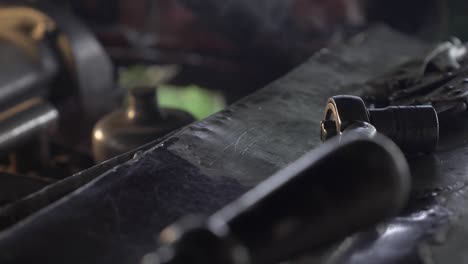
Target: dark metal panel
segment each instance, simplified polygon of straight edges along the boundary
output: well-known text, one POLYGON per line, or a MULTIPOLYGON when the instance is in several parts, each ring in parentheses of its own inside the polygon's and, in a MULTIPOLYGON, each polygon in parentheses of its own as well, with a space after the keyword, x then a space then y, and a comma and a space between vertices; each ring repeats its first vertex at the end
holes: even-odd
POLYGON ((163 146, 152 150, 150 155, 135 159, 110 171, 83 188, 10 229, 0 235, 0 263, 91 263, 137 263, 143 255, 153 249, 155 234, 160 230, 186 213, 210 213, 231 201, 247 189, 231 178, 222 177, 215 179, 200 174, 196 168, 180 158, 170 153, 163 146))
POLYGON ((375 28, 366 34, 360 35, 350 43, 320 53, 285 77, 223 111, 176 133, 149 151, 140 154, 125 164, 115 167, 78 190, 0 234, 0 263, 137 263, 143 254, 153 249, 155 235, 165 226, 187 213, 212 213, 244 192, 250 187, 300 156, 319 143, 319 124, 327 98, 338 93, 357 93, 366 81, 391 69, 410 58, 422 55, 427 46, 383 28, 375 28))
POLYGON ((24 198, 17 200, 10 204, 0 207, 0 231, 14 225, 18 222, 44 208, 92 181, 107 171, 133 158, 136 153, 140 153, 149 149, 166 139, 166 136, 153 142, 147 144, 139 148, 114 158, 95 166, 71 176, 65 179, 50 185, 24 198))
MULTIPOLYGON (((467 229, 468 203, 468 173, 466 163, 468 155, 466 136, 468 132, 468 124, 461 123, 452 128, 443 127, 439 149, 432 155, 410 159, 413 179, 413 194, 407 209, 398 217, 360 234, 351 237, 335 249, 333 253, 325 257, 327 264, 342 263, 350 264, 365 263, 375 264, 400 263, 466 263, 468 256, 466 249, 466 243, 468 235, 467 229)), ((304 263, 309 263, 309 259, 304 263)))
POLYGON ((1 172, 0 175, 0 207, 13 201, 17 200, 26 196, 42 188, 48 183, 34 178, 21 175, 17 175, 1 172))
POLYGON ((369 33, 358 36, 348 44, 328 50, 324 49, 303 65, 284 77, 274 82, 259 92, 249 96, 220 113, 195 124, 178 134, 179 142, 170 147, 170 151, 179 155, 198 167, 207 175, 217 176, 221 173, 235 178, 248 185, 252 185, 270 175, 277 170, 319 144, 319 125, 328 97, 338 94, 354 94, 359 92, 365 82, 389 70, 407 59, 421 56, 427 47, 417 41, 377 27, 369 33))

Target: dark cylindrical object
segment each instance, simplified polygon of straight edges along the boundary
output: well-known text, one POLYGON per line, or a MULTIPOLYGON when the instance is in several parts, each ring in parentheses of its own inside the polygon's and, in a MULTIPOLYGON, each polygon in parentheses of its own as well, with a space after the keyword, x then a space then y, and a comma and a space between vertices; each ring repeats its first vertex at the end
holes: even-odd
POLYGON ((169 257, 167 248, 162 248, 155 263, 185 264, 190 263, 273 264, 298 255, 306 251, 329 245, 356 232, 394 215, 403 207, 408 196, 410 175, 407 163, 402 153, 390 140, 378 135, 373 140, 352 133, 342 138, 326 143, 318 149, 307 154, 211 217, 206 224, 193 228, 193 222, 176 225, 162 232, 162 240, 170 245, 173 255, 169 257), (197 254, 199 248, 203 248, 202 252, 213 252, 212 254, 197 254), (207 249, 210 245, 214 252, 207 249))
POLYGON ((321 139, 325 141, 337 135, 342 135, 343 132, 352 131, 353 129, 373 126, 378 132, 388 137, 396 143, 404 152, 411 153, 426 153, 434 151, 438 145, 439 133, 439 127, 438 114, 432 105, 412 106, 395 106, 379 109, 368 109, 365 103, 360 97, 347 95, 340 95, 329 98, 328 102, 325 108, 324 118, 321 123, 321 139))
POLYGON ((432 106, 395 106, 382 109, 370 109, 369 111, 371 123, 377 130, 390 138, 406 152, 412 153, 417 152, 430 152, 434 150, 438 143, 439 135, 437 114, 435 110, 432 106))
POLYGON ((28 141, 42 133, 46 133, 48 129, 53 128, 58 120, 58 112, 55 108, 39 99, 32 99, 19 104, 6 111, 0 113, 0 153, 3 153, 28 141))
POLYGON ((151 124, 155 122, 161 122, 164 118, 162 115, 157 103, 157 94, 155 89, 151 87, 137 87, 130 90, 129 102, 126 110, 127 118, 133 120, 134 123, 143 124, 151 124))

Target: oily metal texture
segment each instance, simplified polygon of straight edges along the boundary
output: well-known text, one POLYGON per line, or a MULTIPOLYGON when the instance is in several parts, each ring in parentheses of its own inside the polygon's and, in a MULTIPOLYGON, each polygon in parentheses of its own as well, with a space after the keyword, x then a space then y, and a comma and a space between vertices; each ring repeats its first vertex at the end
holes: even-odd
POLYGON ((412 39, 391 32, 382 28, 376 28, 370 32, 358 36, 351 42, 330 50, 324 49, 303 65, 284 77, 272 83, 260 91, 249 96, 216 115, 194 124, 177 135, 179 142, 170 147, 170 151, 179 155, 197 166, 207 175, 217 176, 221 172, 239 180, 244 184, 252 186, 319 144, 320 140, 319 126, 323 116, 323 109, 329 97, 339 94, 358 94, 368 79, 396 66, 412 57, 421 56, 428 49, 425 45, 412 39))
MULTIPOLYGON (((165 227, 186 214, 194 213, 211 214, 238 197, 250 188, 292 162, 319 144, 320 140, 318 128, 323 115, 323 107, 329 97, 338 94, 357 94, 366 82, 417 56, 422 56, 428 48, 425 44, 393 32, 383 27, 378 27, 358 36, 348 43, 321 52, 283 78, 220 112, 204 120, 185 127, 144 153, 139 153, 131 160, 109 170, 74 192, 0 233, 0 263, 98 263, 138 263, 143 255, 156 247, 155 236, 165 227)), ((411 247, 419 249, 428 242, 427 237, 431 229, 425 227, 440 227, 447 223, 451 206, 432 201, 444 192, 452 194, 453 199, 467 199, 468 195, 459 197, 457 193, 464 194, 463 180, 466 170, 465 162, 460 163, 465 149, 454 143, 455 150, 449 148, 440 154, 442 158, 415 161, 416 194, 414 203, 402 217, 392 220, 390 224, 408 223, 400 234, 402 248, 409 250, 395 250, 394 240, 381 239, 378 247, 393 257, 403 258, 412 254, 411 247), (458 159, 439 163, 454 157, 458 159), (450 185, 459 181, 462 185, 450 185), (455 172, 446 174, 452 168, 455 172), (417 221, 426 221, 424 225, 417 221)), ((370 253, 361 263, 373 263, 379 256, 370 245, 360 246, 358 238, 341 245, 335 256, 320 254, 320 261, 333 260, 353 261, 359 254, 370 253), (340 252, 349 257, 340 258, 340 252)), ((392 226, 383 225, 386 229, 379 229, 374 237, 379 238, 392 226)), ((427 252, 444 255, 442 250, 427 246, 427 252)), ((464 257, 461 250, 452 257, 464 257)), ((463 232, 458 232, 458 239, 463 239, 463 232)))

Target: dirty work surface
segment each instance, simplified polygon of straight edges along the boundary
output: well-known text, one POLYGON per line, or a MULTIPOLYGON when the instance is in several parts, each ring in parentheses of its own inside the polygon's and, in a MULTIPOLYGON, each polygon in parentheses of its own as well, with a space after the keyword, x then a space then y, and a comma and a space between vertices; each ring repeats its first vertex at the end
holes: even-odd
MULTIPOLYGON (((137 263, 143 254, 154 248, 154 237, 163 227, 187 213, 212 213, 276 171, 319 144, 318 126, 326 100, 331 94, 358 93, 363 83, 424 52, 428 47, 419 42, 379 27, 357 37, 349 43, 321 52, 283 78, 221 112, 189 126, 131 160, 108 171, 80 189, 0 234, 0 264, 47 263, 97 263, 137 263)), ((328 254, 315 258, 324 263, 467 263, 468 257, 465 248, 468 237, 468 190, 466 186, 468 150, 463 137, 468 133, 461 133, 443 144, 443 148, 436 154, 413 161, 415 182, 413 200, 406 212, 399 217, 361 234, 351 237, 328 254)))

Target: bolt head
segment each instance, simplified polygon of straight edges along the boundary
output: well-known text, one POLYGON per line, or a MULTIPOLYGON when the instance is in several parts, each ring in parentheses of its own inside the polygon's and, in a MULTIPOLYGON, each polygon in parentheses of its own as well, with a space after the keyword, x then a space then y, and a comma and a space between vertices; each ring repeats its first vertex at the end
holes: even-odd
POLYGON ((323 120, 321 123, 321 137, 322 141, 325 141, 337 135, 338 133, 337 129, 336 122, 332 120, 323 120))

